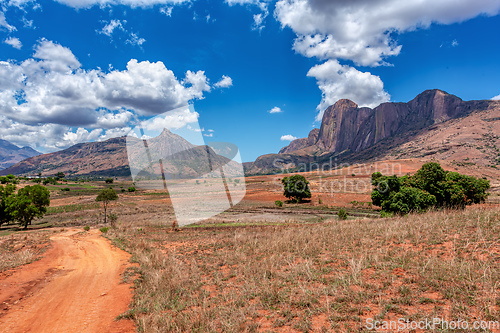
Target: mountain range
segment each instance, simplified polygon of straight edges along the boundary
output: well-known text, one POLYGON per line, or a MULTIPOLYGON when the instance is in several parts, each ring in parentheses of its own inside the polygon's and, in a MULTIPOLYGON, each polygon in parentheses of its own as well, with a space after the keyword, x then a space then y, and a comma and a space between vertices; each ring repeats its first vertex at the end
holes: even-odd
POLYGON ((0 140, 0 169, 4 169, 9 167, 27 158, 34 156, 40 155, 41 153, 27 146, 21 148, 5 140, 0 140))
MULTIPOLYGON (((350 100, 342 99, 325 110, 320 127, 312 130, 307 137, 295 140, 275 154, 262 155, 253 162, 244 163, 246 175, 280 172, 284 169, 294 171, 307 171, 319 166, 327 169, 343 163, 353 164, 379 160, 416 158, 444 160, 452 164, 485 170, 486 174, 498 176, 500 167, 500 101, 483 100, 479 101, 466 101, 438 89, 424 91, 408 103, 384 103, 374 108, 360 107, 350 100)), ((4 175, 8 173, 33 175, 39 173, 51 175, 61 171, 68 175, 83 176, 130 176, 125 136, 101 142, 81 143, 61 151, 28 158, 0 172, 4 175)), ((200 165, 200 156, 206 156, 206 146, 195 146, 165 129, 160 136, 149 140, 153 150, 167 154, 184 151, 178 159, 165 162, 164 168, 169 175, 181 174, 187 176, 199 173, 207 169, 207 165, 200 165), (166 139, 172 147, 165 146, 166 139)), ((209 152, 215 165, 227 163, 227 158, 218 155, 209 147, 209 152)))
POLYGON ((4 170, 0 170, 0 175, 12 174, 19 175, 29 175, 34 176, 40 173, 44 176, 54 175, 58 172, 62 172, 67 176, 78 176, 131 177, 131 170, 129 163, 129 158, 136 163, 133 165, 135 175, 149 178, 160 176, 163 170, 166 179, 177 178, 196 178, 207 173, 212 169, 219 168, 223 165, 227 165, 225 172, 231 175, 238 174, 237 166, 233 164, 220 152, 216 153, 212 147, 193 145, 180 136, 164 129, 159 136, 147 139, 147 155, 144 149, 144 141, 133 137, 121 137, 109 139, 102 142, 80 143, 63 150, 47 154, 40 155, 28 158, 4 170), (159 162, 159 158, 162 158, 162 171, 159 162), (129 157, 127 153, 127 145, 131 152, 129 157))
POLYGON ((294 140, 287 146, 282 148, 278 154, 269 154, 261 156, 254 162, 245 164, 247 174, 273 173, 283 169, 295 170, 304 168, 308 170, 317 166, 332 168, 342 163, 352 164, 377 160, 405 158, 433 158, 457 163, 474 165, 496 169, 499 164, 500 132, 500 102, 488 100, 474 101, 464 101, 458 97, 437 89, 424 91, 408 103, 384 103, 374 108, 360 107, 350 100, 342 99, 326 109, 323 116, 320 128, 313 129, 306 138, 294 140))

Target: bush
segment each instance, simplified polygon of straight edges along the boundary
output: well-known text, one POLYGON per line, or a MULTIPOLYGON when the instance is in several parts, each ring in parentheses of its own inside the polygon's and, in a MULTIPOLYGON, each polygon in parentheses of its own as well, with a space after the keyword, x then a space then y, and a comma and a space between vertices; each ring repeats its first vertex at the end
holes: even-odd
POLYGON ((67 188, 62 188, 61 191, 70 191, 70 188, 66 187, 67 188))
POLYGON ((88 225, 84 227, 85 232, 86 231, 89 231, 90 229, 90 227, 88 225))
POLYGON ((422 212, 433 206, 440 208, 444 207, 449 208, 464 208, 469 204, 484 202, 487 196, 486 190, 490 187, 489 181, 485 179, 480 179, 470 176, 462 175, 456 172, 450 172, 443 170, 441 166, 435 162, 431 162, 423 165, 421 169, 413 176, 405 176, 401 177, 393 176, 383 176, 381 173, 377 172, 372 175, 372 183, 375 187, 371 194, 372 201, 373 205, 382 207, 383 211, 401 214, 406 214, 410 212, 422 212))
POLYGON ((102 233, 107 233, 110 228, 108 227, 103 227, 99 229, 102 233))
POLYGON ((135 192, 136 190, 136 188, 134 187, 129 187, 128 190, 128 192, 135 192))
POLYGON ((275 203, 276 206, 279 207, 283 207, 283 202, 279 200, 276 200, 275 203))
POLYGON ((114 181, 114 179, 112 178, 107 178, 105 181, 106 184, 112 184, 114 181))
POLYGON ((343 208, 339 209, 339 210, 337 214, 340 220, 346 220, 348 215, 345 209, 343 208))
POLYGON ((115 227, 116 225, 116 224, 118 217, 116 214, 109 214, 108 216, 109 222, 110 220, 111 227, 115 227))
POLYGON ((296 202, 301 202, 305 198, 311 198, 311 193, 308 185, 309 183, 304 176, 300 175, 295 175, 288 177, 284 177, 281 181, 284 186, 284 196, 296 202))
POLYGON ((382 211, 381 212, 381 217, 384 218, 389 218, 394 216, 394 214, 390 212, 382 211))

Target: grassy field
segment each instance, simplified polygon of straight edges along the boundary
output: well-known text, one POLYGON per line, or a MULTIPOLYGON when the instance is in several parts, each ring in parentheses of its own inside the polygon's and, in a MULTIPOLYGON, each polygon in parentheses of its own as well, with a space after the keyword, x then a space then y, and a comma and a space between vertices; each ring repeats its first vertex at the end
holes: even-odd
POLYGON ((195 228, 185 228, 178 232, 156 226, 123 224, 107 233, 116 245, 133 253, 133 260, 139 264, 134 300, 130 312, 123 315, 135 319, 140 332, 339 332, 362 332, 367 319, 394 320, 401 318, 416 320, 438 317, 472 322, 479 319, 487 321, 499 320, 500 294, 500 247, 499 243, 500 213, 496 210, 471 208, 464 211, 445 211, 388 219, 335 221, 309 225, 263 226, 195 228))
MULTIPOLYGON (((171 227, 175 216, 167 193, 163 191, 120 191, 130 186, 131 182, 116 182, 112 184, 120 198, 111 205, 110 213, 118 215, 117 227, 104 234, 117 246, 131 253, 136 266, 127 270, 123 280, 134 281, 134 297, 130 310, 121 316, 135 320, 139 332, 365 332, 367 319, 415 321, 436 318, 472 321, 500 321, 500 212, 497 205, 498 194, 491 195, 491 204, 470 207, 463 211, 439 211, 393 218, 380 218, 376 207, 366 204, 369 193, 330 196, 325 193, 313 193, 313 198, 305 204, 286 204, 280 208, 273 201, 284 199, 279 189, 261 177, 247 182, 247 197, 233 208, 201 223, 187 226, 175 231, 171 227), (349 212, 349 220, 338 220, 337 213, 341 206, 349 212)), ((101 181, 82 184, 49 185, 51 192, 51 204, 45 217, 34 222, 27 232, 21 231, 14 225, 3 225, 0 229, 0 272, 36 260, 48 245, 51 233, 67 227, 84 228, 100 228, 104 226, 101 205, 95 201, 96 194, 108 185, 101 181)))

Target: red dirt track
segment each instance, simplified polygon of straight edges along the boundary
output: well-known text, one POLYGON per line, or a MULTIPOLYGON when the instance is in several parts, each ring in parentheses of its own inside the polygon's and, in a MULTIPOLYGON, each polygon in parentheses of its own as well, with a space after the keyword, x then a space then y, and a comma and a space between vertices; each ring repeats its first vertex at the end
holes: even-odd
POLYGON ((134 323, 129 320, 114 320, 117 316, 127 311, 132 295, 129 284, 121 283, 121 275, 127 266, 130 255, 110 245, 109 241, 100 236, 97 230, 84 233, 74 230, 51 236, 52 245, 41 260, 14 270, 0 275, 0 331, 7 332, 135 332, 134 323))

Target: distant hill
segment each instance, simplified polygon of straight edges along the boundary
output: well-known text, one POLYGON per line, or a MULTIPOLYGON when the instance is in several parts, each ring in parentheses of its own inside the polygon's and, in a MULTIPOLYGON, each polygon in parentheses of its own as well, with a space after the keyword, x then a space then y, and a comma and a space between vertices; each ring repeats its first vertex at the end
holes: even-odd
POLYGON ((386 159, 421 157, 441 159, 456 163, 462 163, 495 169, 500 167, 500 102, 487 100, 477 101, 463 101, 458 97, 436 89, 425 91, 408 103, 384 103, 373 109, 365 107, 360 108, 352 101, 344 99, 327 108, 323 116, 320 128, 312 130, 308 138, 294 140, 277 154, 269 154, 261 156, 253 163, 245 165, 247 174, 271 173, 277 171, 281 168, 296 169, 304 168, 309 169, 324 165, 333 167, 342 163, 351 164, 386 159))
POLYGON ((0 170, 7 168, 27 158, 35 156, 42 154, 28 146, 20 148, 17 146, 5 140, 0 140, 0 170))
MULTIPOLYGON (((40 172, 44 175, 50 176, 62 171, 67 176, 93 176, 116 177, 131 177, 127 152, 127 137, 118 137, 101 142, 81 143, 60 151, 28 158, 4 170, 0 170, 0 175, 10 174, 19 175, 36 175, 40 172)), ((228 159, 215 153, 212 149, 205 146, 197 146, 193 145, 181 137, 165 129, 159 136, 148 140, 149 150, 153 157, 170 156, 162 162, 166 178, 192 178, 207 173, 210 168, 215 168, 228 163, 228 159), (210 158, 206 158, 208 150, 210 158)), ((159 167, 158 161, 155 159, 153 168, 145 169, 142 174, 149 177, 148 172, 157 175, 162 173, 158 170, 152 170, 159 167)), ((133 139, 128 144, 134 146, 144 146, 143 140, 133 139)), ((230 165, 229 173, 236 168, 230 165)), ((145 155, 137 157, 144 159, 145 155)), ((135 152, 141 152, 137 148, 135 152)))

